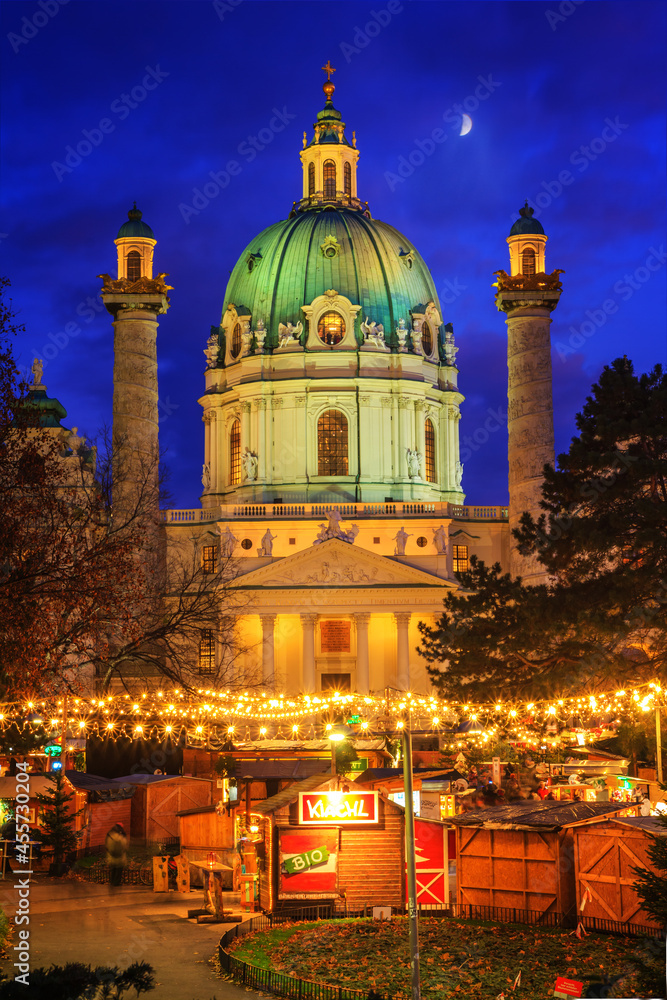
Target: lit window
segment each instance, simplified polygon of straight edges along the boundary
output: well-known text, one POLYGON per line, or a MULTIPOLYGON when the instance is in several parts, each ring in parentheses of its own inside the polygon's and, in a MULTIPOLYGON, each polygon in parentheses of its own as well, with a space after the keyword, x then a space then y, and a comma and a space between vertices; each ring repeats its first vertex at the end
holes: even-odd
POLYGON ((308 169, 308 195, 311 196, 315 194, 315 166, 313 162, 310 162, 308 169))
POLYGON ((240 354, 242 346, 242 337, 241 326, 238 322, 234 327, 232 333, 230 352, 233 358, 236 358, 240 354))
POLYGON ((468 549, 468 545, 454 545, 452 549, 453 565, 452 563, 453 572, 456 573, 467 572, 469 567, 468 549))
POLYGON ((137 281, 141 276, 141 257, 139 252, 135 250, 128 253, 127 258, 127 278, 131 281, 137 281))
POLYGON ((215 573, 217 568, 217 549, 215 545, 208 545, 203 547, 202 552, 202 568, 204 573, 215 573))
POLYGON ((351 176, 351 166, 349 162, 344 163, 344 192, 347 196, 351 196, 352 179, 351 176))
POLYGON ((231 485, 235 485, 241 482, 241 447, 240 422, 237 418, 232 425, 229 440, 229 480, 231 485))
POLYGON ((436 478, 435 441, 435 434, 433 424, 430 419, 426 419, 425 424, 425 476, 427 482, 436 483, 436 478))
POLYGON ((525 276, 535 274, 535 251, 531 248, 527 248, 523 250, 522 257, 522 266, 521 273, 525 276))
POLYGON ((319 417, 318 424, 318 476, 348 476, 348 423, 344 414, 335 410, 328 410, 319 417))
POLYGON ((424 322, 422 328, 422 348, 425 355, 430 356, 433 350, 433 337, 430 325, 426 322, 424 322))
POLYGON ((318 323, 318 334, 323 343, 330 345, 335 345, 341 342, 346 332, 345 324, 342 316, 338 313, 332 311, 324 314, 320 319, 318 323))
POLYGON ((334 200, 336 196, 336 167, 333 160, 326 160, 323 165, 324 197, 327 200, 334 200))
POLYGON ((213 674, 215 670, 215 638, 212 629, 202 629, 199 646, 199 674, 213 674))

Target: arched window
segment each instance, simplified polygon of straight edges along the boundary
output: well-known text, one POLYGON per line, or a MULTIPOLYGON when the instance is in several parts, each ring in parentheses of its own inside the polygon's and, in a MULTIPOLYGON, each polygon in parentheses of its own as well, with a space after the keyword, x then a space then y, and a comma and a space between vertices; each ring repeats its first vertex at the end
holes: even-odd
POLYGON ((430 356, 433 350, 433 335, 429 323, 424 320, 422 328, 422 348, 425 355, 430 356))
POLYGON ((342 317, 338 312, 330 311, 322 315, 318 323, 318 335, 324 344, 331 345, 335 345, 341 342, 345 334, 346 330, 345 323, 342 317))
POLYGON ((326 160, 323 165, 324 197, 325 200, 334 200, 336 196, 336 167, 333 160, 326 160))
POLYGON ((233 358, 236 358, 240 354, 242 346, 242 337, 241 326, 238 322, 233 328, 231 341, 230 352, 233 358))
POLYGON ((141 276, 141 256, 139 252, 135 250, 128 252, 127 259, 127 278, 131 281, 137 281, 141 276))
POLYGON ((241 480, 241 445, 240 422, 237 418, 233 423, 230 431, 229 442, 229 481, 231 485, 239 484, 241 480))
POLYGON ((522 264, 521 273, 525 276, 535 274, 535 251, 531 248, 527 248, 523 250, 522 257, 522 264))
POLYGON ((312 197, 315 193, 315 166, 313 162, 311 162, 308 167, 308 195, 312 197))
POLYGON ((349 162, 344 163, 344 192, 347 196, 351 196, 352 181, 351 170, 351 166, 349 162))
POLYGON ((318 421, 318 476, 348 476, 348 421, 344 414, 336 410, 328 410, 321 415, 318 421))
POLYGON ((427 418, 425 422, 425 477, 427 482, 436 483, 436 477, 435 435, 433 424, 431 420, 427 418))

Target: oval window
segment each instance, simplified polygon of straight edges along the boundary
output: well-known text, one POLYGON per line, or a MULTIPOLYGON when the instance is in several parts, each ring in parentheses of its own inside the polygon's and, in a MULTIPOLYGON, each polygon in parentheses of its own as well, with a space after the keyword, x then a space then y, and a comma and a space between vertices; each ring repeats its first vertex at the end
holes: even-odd
POLYGON ((421 547, 425 547, 427 544, 427 538, 424 536, 419 536, 416 541, 416 543, 421 549, 421 547))
POLYGON ((431 356, 433 349, 433 335, 429 324, 425 320, 422 327, 422 347, 424 355, 431 356))
POLYGON ((325 344, 331 346, 335 345, 341 342, 345 335, 346 330, 345 323, 342 316, 338 312, 331 311, 322 315, 318 323, 318 335, 321 341, 325 344))
POLYGON ((252 547, 252 543, 251 539, 245 538, 241 541, 241 546, 244 550, 248 550, 252 547))
POLYGON ((242 346, 242 337, 241 326, 238 322, 233 329, 231 341, 230 352, 233 358, 236 358, 240 354, 242 346))

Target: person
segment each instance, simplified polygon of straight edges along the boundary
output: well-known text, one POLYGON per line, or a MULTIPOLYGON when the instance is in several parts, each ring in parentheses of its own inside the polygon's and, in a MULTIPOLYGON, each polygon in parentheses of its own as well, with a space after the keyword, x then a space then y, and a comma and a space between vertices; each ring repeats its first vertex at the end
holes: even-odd
POLYGON ((652 816, 652 808, 650 800, 647 796, 643 796, 640 804, 639 813, 642 816, 652 816))
POLYGON ((537 795, 543 800, 545 799, 548 793, 548 789, 546 788, 543 780, 539 780, 537 788, 537 795))
POLYGON ((106 855, 107 863, 110 868, 110 885, 117 887, 121 885, 123 870, 125 866, 127 858, 127 837, 122 823, 116 823, 109 831, 106 836, 105 843, 106 855))

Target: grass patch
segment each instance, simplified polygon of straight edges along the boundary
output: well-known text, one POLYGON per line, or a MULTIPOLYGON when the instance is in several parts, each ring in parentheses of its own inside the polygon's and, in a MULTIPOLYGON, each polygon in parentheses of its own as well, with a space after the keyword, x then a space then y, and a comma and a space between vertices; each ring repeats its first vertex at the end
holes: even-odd
MULTIPOLYGON (((581 941, 567 932, 515 925, 481 924, 472 921, 423 917, 420 921, 420 951, 422 994, 435 1000, 464 997, 468 1000, 494 1000, 502 992, 516 1000, 540 1000, 552 996, 556 975, 601 985, 592 992, 591 996, 644 996, 630 970, 629 957, 639 952, 643 944, 636 939, 590 934, 581 941), (609 994, 602 992, 602 985, 622 973, 624 977, 609 994), (521 971, 521 985, 512 993, 512 983, 521 971)), ((407 919, 398 917, 388 923, 365 920, 333 921, 288 925, 247 935, 231 943, 235 956, 256 966, 323 983, 391 995, 396 1000, 410 997, 410 962, 407 919)))

